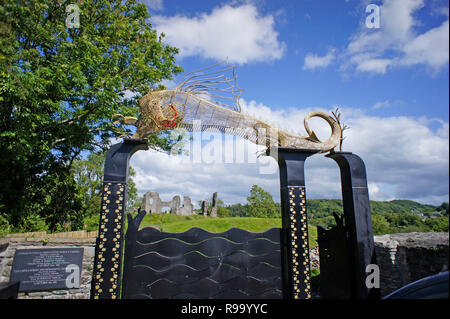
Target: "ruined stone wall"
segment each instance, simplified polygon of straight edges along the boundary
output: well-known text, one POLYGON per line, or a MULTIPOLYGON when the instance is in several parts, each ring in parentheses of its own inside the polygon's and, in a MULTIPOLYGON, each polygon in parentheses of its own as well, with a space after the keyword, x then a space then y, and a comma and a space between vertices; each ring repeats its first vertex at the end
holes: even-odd
POLYGON ((431 275, 448 270, 449 260, 449 233, 415 233, 406 233, 377 236, 374 237, 377 262, 380 267, 380 285, 381 295, 384 296, 412 282, 431 275))
POLYGON ((193 214, 193 205, 189 196, 183 196, 183 204, 184 205, 180 206, 181 200, 179 195, 174 196, 171 201, 162 201, 158 192, 150 191, 144 194, 143 199, 141 206, 141 209, 146 211, 148 214, 163 213, 163 207, 169 207, 171 214, 186 216, 193 214))

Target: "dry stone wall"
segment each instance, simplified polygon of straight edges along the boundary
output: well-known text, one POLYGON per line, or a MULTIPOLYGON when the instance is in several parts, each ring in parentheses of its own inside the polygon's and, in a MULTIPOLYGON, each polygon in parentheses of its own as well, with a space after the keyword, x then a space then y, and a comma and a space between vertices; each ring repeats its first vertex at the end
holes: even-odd
POLYGON ((20 292, 18 298, 21 299, 88 299, 90 296, 90 287, 95 250, 96 232, 88 233, 84 232, 71 232, 67 233, 55 234, 36 233, 27 235, 35 237, 26 237, 22 234, 10 235, 6 238, 0 238, 0 282, 9 282, 12 265, 16 249, 53 248, 83 248, 84 251, 83 256, 80 287, 78 288, 41 291, 27 292, 20 292))
POLYGON ((374 237, 377 262, 380 267, 380 290, 382 297, 406 285, 422 278, 448 270, 449 262, 449 233, 438 232, 430 233, 416 233, 405 233, 376 236, 374 237))

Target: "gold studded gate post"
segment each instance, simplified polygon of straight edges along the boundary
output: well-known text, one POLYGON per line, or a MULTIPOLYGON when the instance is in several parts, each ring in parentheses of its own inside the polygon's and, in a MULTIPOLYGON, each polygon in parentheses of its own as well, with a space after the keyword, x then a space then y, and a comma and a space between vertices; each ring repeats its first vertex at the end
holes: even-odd
POLYGON ((306 204, 306 195, 304 171, 304 165, 306 158, 318 152, 307 151, 291 148, 270 148, 266 154, 277 160, 279 167, 282 222, 281 242, 282 256, 283 295, 285 299, 307 299, 311 298, 311 285, 309 251, 308 230, 306 204))
POLYGON ((129 139, 125 139, 122 143, 115 144, 107 152, 105 161, 99 229, 95 252, 94 266, 91 284, 91 299, 113 299, 120 298, 122 271, 123 229, 124 214, 126 209, 126 191, 128 175, 129 159, 136 151, 148 149, 146 140, 129 139))

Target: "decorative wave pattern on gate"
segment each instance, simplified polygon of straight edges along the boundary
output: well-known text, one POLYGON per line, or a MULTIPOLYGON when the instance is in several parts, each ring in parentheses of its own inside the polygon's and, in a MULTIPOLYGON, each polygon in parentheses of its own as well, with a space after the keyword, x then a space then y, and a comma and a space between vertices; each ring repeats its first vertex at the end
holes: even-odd
POLYGON ((184 299, 200 298, 205 299, 238 298, 251 299, 266 298, 277 299, 282 298, 282 287, 280 241, 280 228, 273 228, 262 233, 254 233, 236 228, 220 233, 211 233, 199 228, 193 228, 183 233, 166 233, 150 227, 137 231, 133 225, 128 227, 125 258, 123 298, 142 298, 161 299, 165 298, 184 299))

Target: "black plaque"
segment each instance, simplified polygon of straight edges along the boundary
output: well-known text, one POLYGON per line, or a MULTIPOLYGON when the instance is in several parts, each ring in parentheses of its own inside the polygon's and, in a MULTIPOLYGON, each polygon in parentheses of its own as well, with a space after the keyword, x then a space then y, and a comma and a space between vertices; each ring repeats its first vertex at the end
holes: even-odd
POLYGON ((50 248, 46 249, 16 249, 11 272, 10 283, 20 281, 20 286, 19 291, 32 291, 54 289, 58 289, 79 288, 80 279, 82 267, 83 252, 83 248, 50 248), (72 280, 73 276, 77 276, 76 280, 72 280))

